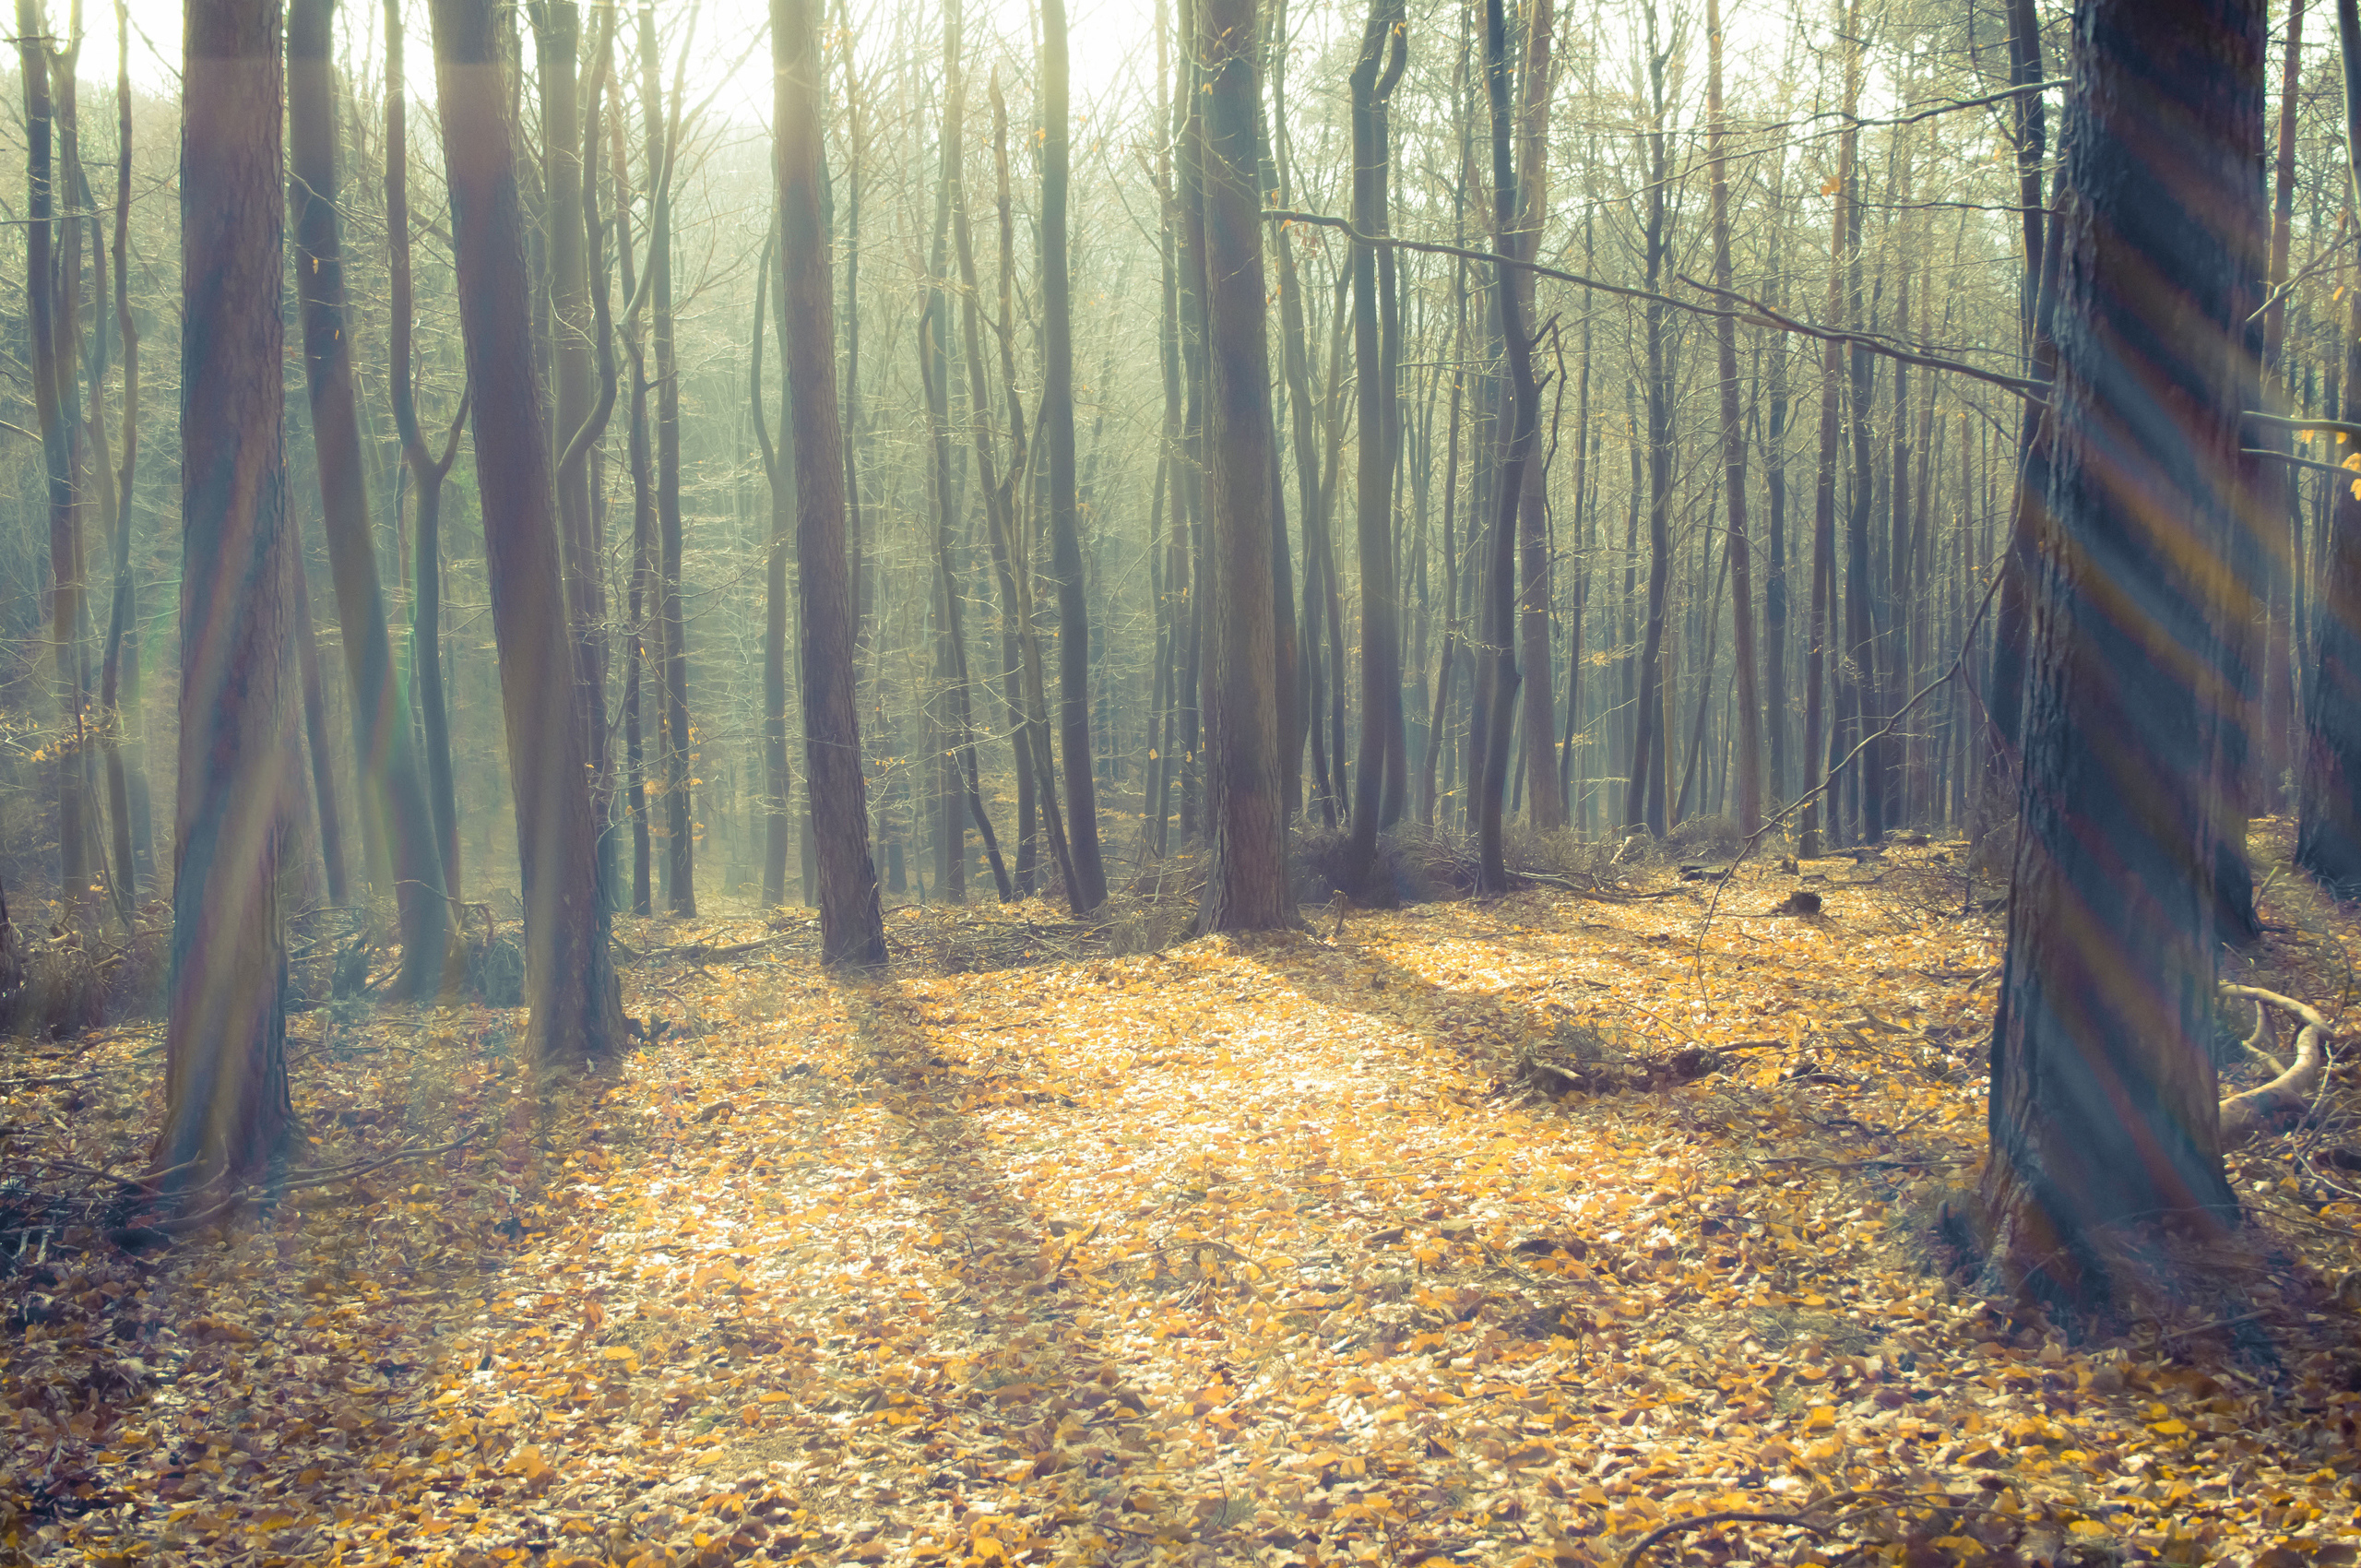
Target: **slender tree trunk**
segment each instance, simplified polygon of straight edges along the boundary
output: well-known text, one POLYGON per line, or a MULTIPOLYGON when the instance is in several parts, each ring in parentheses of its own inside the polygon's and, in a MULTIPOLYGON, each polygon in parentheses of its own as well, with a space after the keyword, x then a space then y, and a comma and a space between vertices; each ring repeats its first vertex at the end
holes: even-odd
MULTIPOLYGON (((1734 701, 1738 721, 1736 815, 1738 833, 1751 837, 1762 826, 1762 706, 1758 688, 1748 517, 1747 443, 1741 417, 1735 322, 1725 315, 1716 322, 1721 395, 1724 493, 1726 525, 1725 558, 1731 584, 1734 644, 1734 701)), ((1719 0, 1706 0, 1709 60, 1708 112, 1712 185, 1713 264, 1716 287, 1727 291, 1732 286, 1726 146, 1727 136, 1722 92, 1722 30, 1719 0)))
MULTIPOLYGON (((288 802, 280 785, 293 722, 290 633, 297 550, 285 496, 281 363, 283 241, 280 17, 277 0, 220 0, 187 8, 182 87, 183 434, 182 690, 164 1120, 151 1159, 165 1191, 184 1194, 239 1182, 274 1158, 291 1122, 285 1052, 286 951, 278 890, 288 802)), ((28 86, 42 74, 36 53, 42 30, 32 0, 19 0, 28 86)))
MULTIPOLYGON (((1640 659, 1632 767, 1627 792, 1625 823, 1661 840, 1668 828, 1666 794, 1669 741, 1669 708, 1664 651, 1672 548, 1671 542, 1673 407, 1663 305, 1651 299, 1643 307, 1646 374, 1649 571, 1645 621, 1640 659)), ((1670 172, 1664 77, 1669 57, 1658 50, 1655 0, 1644 10, 1652 115, 1639 149, 1650 172, 1643 238, 1645 288, 1655 294, 1669 248, 1667 186, 1670 172)))
POLYGON ((385 0, 386 73, 385 196, 389 251, 390 296, 389 347, 391 394, 397 430, 415 499, 413 540, 415 588, 409 652, 425 748, 426 782, 445 892, 456 900, 461 894, 461 861, 448 717, 442 662, 440 516, 442 492, 467 418, 468 398, 460 398, 439 461, 425 444, 415 404, 412 341, 414 316, 408 191, 407 95, 404 81, 404 39, 399 0, 385 0))
POLYGON ((792 400, 797 493, 797 548, 807 772, 817 849, 824 959, 835 965, 878 966, 885 957, 881 905, 870 851, 866 792, 853 692, 854 618, 846 547, 846 484, 834 343, 834 304, 824 202, 823 95, 815 0, 770 0, 774 62, 777 195, 789 335, 784 353, 792 400))
MULTIPOLYGON (((1510 769, 1512 731, 1520 676, 1515 657, 1515 529, 1525 472, 1537 433, 1538 398, 1525 315, 1510 262, 1503 258, 1496 267, 1495 291, 1512 403, 1512 423, 1501 433, 1499 476, 1487 576, 1484 636, 1491 653, 1483 694, 1489 712, 1479 798, 1477 890, 1493 897, 1508 891, 1501 821, 1510 769)), ((1495 240, 1504 258, 1518 217, 1517 179, 1512 157, 1512 86, 1503 0, 1486 0, 1486 77, 1490 115, 1495 240)))
MULTIPOLYGON (((1550 624, 1555 589, 1548 531, 1546 460, 1527 464, 1520 501, 1521 588, 1519 624, 1522 674, 1522 732, 1527 820, 1534 828, 1551 831, 1566 824, 1555 748, 1550 624)), ((1525 58, 1521 88, 1519 153, 1519 216, 1515 254, 1526 261, 1536 260, 1547 211, 1547 134, 1555 20, 1553 0, 1531 0, 1525 19, 1525 58)), ((1520 268, 1514 280, 1523 292, 1522 310, 1528 323, 1535 319, 1535 274, 1520 268)))
POLYGON ((312 433, 356 740, 364 814, 382 825, 394 877, 403 953, 396 991, 409 999, 432 996, 440 987, 449 928, 449 907, 435 828, 414 745, 409 698, 397 675, 372 533, 343 270, 334 84, 330 59, 335 0, 292 0, 287 18, 287 86, 296 275, 312 433))
MULTIPOLYGON (((128 233, 134 137, 125 0, 115 0, 118 48, 117 99, 117 172, 114 215, 114 291, 117 331, 122 344, 124 398, 120 469, 102 488, 113 545, 113 584, 109 628, 102 659, 101 700, 105 718, 109 804, 119 898, 127 911, 136 902, 143 869, 153 854, 147 841, 145 718, 141 700, 136 588, 130 559, 131 527, 139 428, 139 336, 128 300, 128 233)), ((103 481, 107 463, 101 400, 103 365, 92 379, 93 423, 99 434, 99 463, 103 481)))
MULTIPOLYGON (((1843 345, 1832 339, 1823 347, 1818 457, 1815 471, 1810 603, 1808 628, 1804 751, 1806 802, 1798 815, 1798 855, 1815 857, 1821 849, 1821 821, 1824 811, 1833 826, 1835 802, 1826 797, 1824 707, 1833 576, 1835 483, 1842 415, 1843 345)), ((1844 307, 1844 267, 1854 217, 1850 208, 1857 134, 1849 127, 1858 90, 1857 48, 1845 43, 1847 128, 1839 136, 1831 223, 1831 252, 1825 320, 1841 320, 1844 307)), ((1847 41, 1857 37, 1858 0, 1840 0, 1839 14, 1847 41)))
POLYGON ((671 269, 671 220, 668 185, 660 172, 666 162, 662 96, 651 7, 642 7, 640 30, 647 165, 652 189, 647 265, 651 298, 655 394, 654 435, 658 548, 654 615, 660 641, 659 757, 664 811, 663 884, 669 913, 677 919, 696 917, 693 768, 696 754, 689 710, 682 575, 683 543, 681 502, 680 380, 671 269))
MULTIPOLYGON (((2249 811, 2268 814, 2282 808, 2282 781, 2295 762, 2290 747, 2296 731, 2296 698, 2292 613, 2297 574, 2296 523, 2299 470, 2285 462, 2260 464, 2256 505, 2261 525, 2266 573, 2260 698, 2255 717, 2257 732, 2249 741, 2250 778, 2241 781, 2249 811)), ((2291 412, 2287 355, 2287 300, 2283 288, 2287 279, 2296 176, 2296 142, 2305 0, 2287 0, 2275 152, 2276 197, 2271 220, 2267 280, 2270 291, 2262 321, 2263 410, 2283 414, 2291 412)), ((2253 445, 2289 452, 2290 431, 2259 425, 2253 445)))
MULTIPOLYGON (((1390 743, 1399 724, 1401 668, 1399 596, 1394 571, 1393 487, 1398 459, 1392 412, 1394 394, 1380 327, 1378 245, 1356 242, 1352 252, 1355 367, 1358 400, 1356 530, 1360 564, 1362 718, 1345 878, 1355 897, 1365 903, 1392 905, 1396 896, 1390 884, 1382 885, 1377 847, 1390 743)), ((1354 155, 1353 208, 1355 229, 1366 235, 1386 232, 1390 163, 1386 102, 1406 63, 1406 25, 1402 8, 1389 0, 1372 0, 1350 87, 1354 155)))
POLYGON ((1088 700, 1089 626, 1077 512, 1074 412, 1071 285, 1067 229, 1070 148, 1067 19, 1064 0, 1042 0, 1042 184, 1040 203, 1043 374, 1039 434, 1047 461, 1050 547, 1058 602, 1060 742, 1066 794, 1066 823, 1075 880, 1070 895, 1077 910, 1096 909, 1108 897, 1097 818, 1088 700))
POLYGON ((519 842, 526 919, 529 1055, 548 1064, 604 1056, 623 1043, 620 998, 609 944, 609 912, 598 885, 592 766, 575 709, 572 640, 567 624, 552 461, 531 341, 532 316, 516 173, 515 133, 497 69, 502 45, 492 0, 434 0, 432 10, 462 333, 472 387, 477 477, 519 842))

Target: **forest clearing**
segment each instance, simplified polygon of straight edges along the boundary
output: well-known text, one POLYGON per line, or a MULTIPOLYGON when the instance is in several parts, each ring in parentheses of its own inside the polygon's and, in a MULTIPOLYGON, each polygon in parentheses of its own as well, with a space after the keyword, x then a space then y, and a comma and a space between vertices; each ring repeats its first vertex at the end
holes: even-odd
MULTIPOLYGON (((1936 1240, 1933 1207, 1979 1158, 1999 924, 1964 905, 1958 844, 1805 865, 1820 915, 1769 915, 1797 877, 1750 865, 1715 895, 1662 867, 1594 898, 1544 887, 1121 956, 1035 945, 1031 963, 961 972, 961 925, 1057 927, 1056 910, 893 911, 894 966, 863 981, 828 978, 801 935, 752 918, 687 932, 624 972, 657 1041, 545 1102, 521 1092, 518 1014, 484 1008, 300 1017, 291 1040, 303 1166, 358 1173, 290 1191, 243 1226, 185 1236, 59 1234, 53 1260, 6 1279, 5 1533, 24 1562, 1615 1563, 1676 1521, 1713 1515, 1652 1543, 1649 1562, 2342 1562, 2361 1552, 2361 1351, 2354 1334, 2361 1237, 2361 1092, 2341 1063, 2308 1130, 2231 1156, 2250 1225, 2129 1317, 2077 1331, 1969 1288, 1936 1240)), ((136 1167, 159 1109, 151 1035, 134 1030, 18 1062, 5 1108, 18 1152, 60 1171, 136 1167)), ((2248 978, 2343 1008, 2361 921, 2279 878, 2262 897, 2271 930, 2248 978)))

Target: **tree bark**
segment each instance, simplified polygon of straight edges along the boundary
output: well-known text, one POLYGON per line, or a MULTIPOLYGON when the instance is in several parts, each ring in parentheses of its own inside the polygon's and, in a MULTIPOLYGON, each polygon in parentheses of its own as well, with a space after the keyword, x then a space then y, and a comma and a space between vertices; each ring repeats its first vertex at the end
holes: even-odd
POLYGON ((609 943, 610 915, 597 880, 593 767, 574 703, 574 665, 561 562, 552 460, 532 343, 532 321, 513 129, 502 80, 501 44, 493 0, 433 0, 440 117, 452 214, 462 333, 471 385, 477 476, 519 844, 527 938, 528 1054, 547 1064, 604 1056, 623 1043, 620 999, 609 943))
POLYGON ((2102 1228, 2193 1212, 2208 1224, 2236 1222, 2222 1160, 2210 1039, 2218 946, 2213 882, 2218 842, 2235 819, 2217 763, 2246 692, 2222 662, 2221 612, 2253 571, 2238 502, 2251 478, 2238 427, 2257 388, 2244 326, 2257 304, 2265 242, 2260 181, 2265 8, 2260 0, 2085 0, 2077 16, 2077 71, 2066 121, 2068 210, 2062 227, 2053 468, 2047 506, 2056 547, 2042 552, 2037 641, 2025 708, 2021 838, 1993 1048, 1989 1151, 1980 1195, 1995 1229, 1992 1271, 2039 1294, 2087 1301, 2104 1296, 2107 1281, 2091 1243, 2102 1228))
MULTIPOLYGON (((1565 826, 1565 813, 1554 744, 1553 677, 1550 629, 1554 593, 1547 493, 1547 461, 1527 464, 1520 501, 1522 732, 1527 820, 1536 829, 1549 830, 1565 826)), ((1525 20, 1525 59, 1521 87, 1517 255, 1527 262, 1536 260, 1547 208, 1547 121, 1552 77, 1554 0, 1532 0, 1525 20)), ((1521 268, 1515 276, 1526 321, 1535 319, 1535 274, 1521 268)))
MULTIPOLYGON (((151 1158, 164 1190, 180 1194, 241 1181, 276 1155, 291 1120, 285 1052, 285 973, 279 872, 290 802, 280 785, 292 734, 291 603, 299 560, 284 488, 281 296, 285 212, 282 191, 280 11, 276 0, 191 0, 185 7, 182 82, 183 466, 182 688, 164 1122, 151 1158)), ((42 30, 31 0, 20 0, 19 26, 31 51, 42 30)))
POLYGON ((1261 209, 1254 153, 1260 118, 1254 0, 1198 0, 1195 47, 1206 89, 1202 116, 1208 392, 1206 496, 1212 576, 1207 581, 1205 780, 1210 865, 1197 920, 1200 932, 1290 927, 1298 919, 1287 867, 1286 816, 1281 771, 1270 507, 1273 451, 1261 209))
POLYGON ((814 0, 771 0, 775 85, 776 178, 788 336, 783 354, 792 398, 797 496, 797 547, 807 776, 817 847, 823 957, 831 964, 873 967, 885 961, 881 904, 870 850, 866 792, 853 691, 854 620, 846 555, 846 476, 835 362, 834 304, 823 193, 825 174, 821 111, 824 90, 814 0))

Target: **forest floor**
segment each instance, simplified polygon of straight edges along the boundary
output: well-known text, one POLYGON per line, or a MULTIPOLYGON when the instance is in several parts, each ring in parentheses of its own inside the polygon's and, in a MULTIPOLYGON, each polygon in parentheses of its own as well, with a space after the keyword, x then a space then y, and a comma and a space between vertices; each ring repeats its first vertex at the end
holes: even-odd
MULTIPOLYGON (((2314 1124, 2232 1157, 2254 1223, 2172 1300, 2073 1339, 1945 1276, 1929 1216, 1978 1158, 2000 916, 1970 911, 1956 846, 1809 864, 1821 914, 1768 915, 1797 878, 1750 867, 1725 886, 1638 873, 1613 899, 1549 889, 1380 913, 1315 911, 1309 933, 1093 953, 1052 909, 895 911, 896 968, 863 984, 824 978, 797 934, 753 919, 630 927, 626 1008, 667 1028, 613 1070, 540 1094, 516 1065, 516 1013, 325 1008, 301 1016, 291 1048, 304 1184, 232 1229, 193 1236, 30 1230, 0 1272, 0 1536, 9 1562, 133 1563, 1658 1563, 2361 1562, 2361 1341, 2355 1334, 2361 1085, 2342 1063, 2314 1124)), ((158 1111, 160 1034, 124 1030, 8 1049, 1 1173, 15 1191, 138 1164, 158 1111)), ((2349 1017, 2356 921, 2276 877, 2254 978, 2349 1017)))

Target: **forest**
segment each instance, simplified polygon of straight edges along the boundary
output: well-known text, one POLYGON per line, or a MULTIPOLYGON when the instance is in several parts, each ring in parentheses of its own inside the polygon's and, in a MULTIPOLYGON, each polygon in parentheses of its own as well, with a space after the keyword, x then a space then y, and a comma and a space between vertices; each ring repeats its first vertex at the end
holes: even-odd
POLYGON ((1509 1568, 2361 1563, 2361 1083, 2343 1038, 2361 997, 2361 0, 17 0, 0 109, 0 1564, 893 1565, 1495 1563, 1509 1568))

